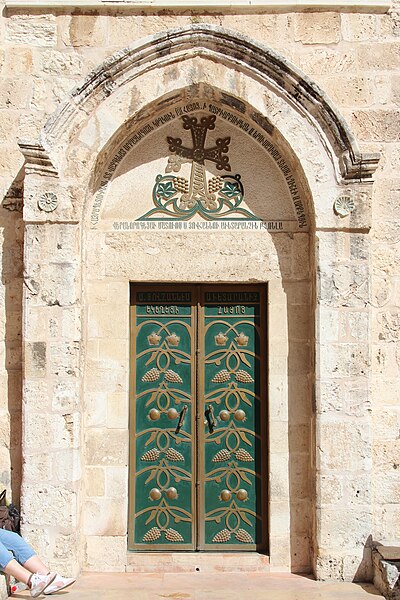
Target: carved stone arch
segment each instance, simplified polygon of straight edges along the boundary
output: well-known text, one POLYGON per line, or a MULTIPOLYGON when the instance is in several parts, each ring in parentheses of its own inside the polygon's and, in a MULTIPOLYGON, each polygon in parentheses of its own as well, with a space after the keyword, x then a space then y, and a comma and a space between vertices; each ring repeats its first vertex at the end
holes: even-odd
MULTIPOLYGON (((24 304, 26 323, 43 309, 50 312, 61 306, 64 319, 74 322, 73 332, 58 342, 33 338, 29 330, 24 330, 24 349, 27 360, 24 395, 25 407, 35 403, 35 374, 28 357, 47 348, 54 367, 48 378, 48 391, 56 394, 55 404, 70 412, 68 430, 74 439, 73 454, 82 460, 80 418, 84 402, 94 402, 92 409, 121 371, 109 369, 107 380, 99 379, 104 389, 96 387, 102 364, 86 355, 93 337, 97 339, 97 319, 108 318, 101 331, 118 340, 116 312, 128 316, 129 280, 135 277, 124 242, 116 235, 93 237, 89 247, 83 216, 99 179, 113 160, 119 144, 151 117, 186 95, 214 89, 220 103, 245 116, 272 137, 287 156, 308 200, 309 214, 316 217, 309 234, 310 247, 300 246, 307 270, 301 299, 292 291, 293 306, 301 304, 317 310, 307 316, 310 359, 315 345, 316 369, 307 373, 307 398, 311 401, 311 389, 316 378, 316 472, 312 485, 318 490, 310 519, 316 519, 313 564, 320 577, 328 574, 333 553, 329 536, 325 536, 323 527, 334 511, 321 511, 319 505, 327 470, 322 454, 330 431, 321 421, 323 388, 319 380, 328 376, 335 353, 348 350, 323 337, 324 325, 339 315, 340 303, 365 301, 364 275, 368 272, 367 244, 354 269, 349 256, 336 253, 337 234, 366 234, 370 225, 368 183, 377 164, 377 155, 362 155, 345 121, 319 87, 278 54, 236 33, 205 25, 193 25, 153 36, 113 55, 88 76, 44 126, 39 143, 21 143, 26 160, 24 219, 26 223, 26 286, 24 304), (105 243, 111 248, 108 275, 116 264, 120 281, 97 287, 83 275, 89 252, 95 260, 89 265, 107 277, 100 253, 105 243), (357 209, 343 217, 333 211, 334 200, 343 192, 353 196, 357 209), (53 246, 63 254, 58 262, 50 252, 34 255, 29 251, 42 238, 63 241, 53 246), (74 378, 66 399, 58 393, 70 374, 74 378), (334 279, 338 264, 346 276, 334 279), (104 318, 104 297, 112 300, 104 318), (61 369, 56 364, 60 355, 66 356, 61 369), (84 300, 90 286, 90 302, 84 300), (82 367, 85 377, 78 378, 82 367)), ((71 538, 71 555, 77 565, 80 552, 76 542, 81 518, 94 511, 99 518, 85 523, 84 532, 93 551, 102 527, 101 508, 94 500, 79 505, 80 471, 72 459, 59 482, 49 481, 50 505, 56 508, 63 502, 71 517, 66 529, 71 538)), ((290 569, 294 554, 290 528, 291 500, 296 494, 295 465, 289 466, 289 420, 284 418, 285 431, 278 441, 286 443, 278 460, 287 461, 282 477, 277 480, 276 512, 272 514, 271 560, 274 566, 290 569), (280 528, 283 520, 286 524, 283 534, 280 528)), ((279 308, 273 319, 288 329, 294 324, 293 317, 287 318, 285 293, 277 269, 271 282, 265 272, 274 270, 263 261, 255 280, 269 283, 272 301, 279 308)), ((26 524, 35 525, 35 497, 39 489, 27 469, 23 485, 26 524)), ((85 461, 99 460, 98 449, 104 442, 86 414, 89 426, 85 433, 85 461)), ((103 529, 111 536, 123 568, 126 562, 125 523, 103 529)), ((172 270, 161 272, 158 262, 151 258, 148 269, 140 272, 140 281, 172 277, 172 270)), ((127 431, 116 433, 111 426, 107 434, 123 464, 127 431)), ((345 564, 352 564, 361 556, 358 547, 339 556, 341 574, 345 564)), ((287 399, 291 391, 284 380, 276 382, 275 396, 287 399)), ((147 238, 133 250, 152 256, 154 249, 147 238)), ((279 347, 279 335, 275 338, 280 360, 287 361, 287 347, 279 347)), ((28 434, 24 446, 27 453, 36 448, 28 434)), ((210 281, 225 279, 215 270, 208 275, 210 281)), ((295 266, 298 258, 294 242, 290 259, 295 266)), ((291 351, 290 360, 296 365, 296 353, 291 351)), ((120 333, 127 349, 126 332, 120 333)), ((305 425, 310 432, 311 413, 305 425)), ((269 248, 264 247, 262 255, 267 258, 269 248)), ((126 377, 121 386, 126 393, 126 377)))
POLYGON ((338 163, 341 176, 346 180, 369 178, 377 166, 377 155, 361 153, 354 137, 342 116, 319 86, 278 53, 239 34, 213 25, 195 24, 190 26, 167 31, 150 37, 114 54, 88 76, 82 85, 73 90, 70 98, 45 125, 43 132, 43 142, 50 148, 63 143, 73 130, 108 97, 122 86, 136 79, 145 71, 153 71, 195 56, 207 57, 211 60, 225 64, 231 68, 242 71, 279 91, 288 103, 293 104, 304 117, 325 136, 338 163))
MULTIPOLYGON (((91 162, 94 156, 107 155, 107 147, 118 131, 131 126, 150 106, 154 106, 154 99, 177 93, 184 87, 201 83, 215 85, 229 97, 246 97, 255 110, 254 123, 259 126, 257 114, 261 115, 265 123, 280 134, 293 158, 303 156, 301 168, 310 187, 315 207, 317 226, 334 227, 337 223, 330 218, 326 219, 336 197, 344 191, 358 197, 362 218, 351 219, 353 226, 368 226, 368 192, 359 184, 369 182, 378 162, 378 154, 362 154, 346 122, 322 90, 298 69, 277 53, 235 32, 227 31, 219 27, 202 24, 177 29, 150 37, 116 53, 88 75, 83 84, 74 89, 69 97, 45 124, 38 142, 24 141, 19 145, 26 158, 27 173, 33 171, 48 177, 58 171, 66 174, 78 169, 83 178, 93 173, 94 166, 91 162), (329 181, 328 192, 311 188, 322 179, 329 181), (323 161, 333 171, 322 175, 316 172, 323 161), (163 73, 164 89, 160 91, 158 83, 163 73), (236 91, 231 89, 233 78, 237 79, 236 91), (218 65, 217 82, 212 65, 218 65), (214 73, 213 80, 209 80, 210 70, 214 73), (326 203, 319 212, 319 202, 326 203), (320 223, 319 213, 325 217, 320 223), (241 87, 244 93, 236 93, 241 87)), ((72 185, 75 177, 71 177, 71 187, 63 195, 75 195, 75 211, 67 210, 66 216, 80 220, 77 198, 82 194, 72 185)), ((340 224, 349 227, 349 220, 340 224)))

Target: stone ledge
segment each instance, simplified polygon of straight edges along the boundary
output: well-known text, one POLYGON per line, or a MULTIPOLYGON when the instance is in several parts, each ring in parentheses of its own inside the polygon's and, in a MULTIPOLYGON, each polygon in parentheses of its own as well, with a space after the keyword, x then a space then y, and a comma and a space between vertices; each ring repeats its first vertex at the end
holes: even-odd
POLYGON ((400 547, 377 545, 373 550, 373 567, 374 577, 373 579, 375 587, 389 600, 400 600, 400 547))
POLYGON ((205 1, 195 0, 57 0, 30 0, 6 0, 5 4, 6 8, 36 8, 49 7, 53 8, 78 7, 89 8, 98 7, 114 7, 119 9, 126 8, 137 8, 141 10, 145 8, 162 9, 168 8, 179 9, 203 9, 224 8, 256 11, 260 9, 269 9, 274 10, 282 8, 288 10, 301 12, 303 10, 334 10, 342 12, 348 9, 357 9, 361 12, 387 12, 391 6, 391 2, 384 0, 280 0, 209 0, 205 1))

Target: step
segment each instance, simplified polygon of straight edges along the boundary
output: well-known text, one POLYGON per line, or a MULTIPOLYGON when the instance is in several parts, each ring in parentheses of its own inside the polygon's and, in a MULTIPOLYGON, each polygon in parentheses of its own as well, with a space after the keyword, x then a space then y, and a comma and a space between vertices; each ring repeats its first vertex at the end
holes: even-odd
POLYGON ((270 573, 270 567, 269 556, 254 552, 211 553, 197 552, 130 552, 128 556, 127 572, 146 573, 158 572, 159 573, 182 573, 199 572, 210 573, 249 572, 270 573))

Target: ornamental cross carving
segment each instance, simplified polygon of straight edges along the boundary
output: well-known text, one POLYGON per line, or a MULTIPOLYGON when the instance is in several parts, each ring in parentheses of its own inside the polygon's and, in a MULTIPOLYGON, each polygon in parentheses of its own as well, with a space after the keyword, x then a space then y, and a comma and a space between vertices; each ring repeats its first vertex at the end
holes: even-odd
POLYGON ((181 196, 180 205, 183 209, 192 208, 199 202, 206 208, 210 210, 216 209, 217 205, 215 195, 212 191, 208 189, 205 170, 205 161, 207 160, 215 163, 217 170, 231 171, 228 154, 230 141, 230 137, 222 138, 218 138, 214 146, 210 148, 205 148, 207 131, 215 129, 215 123, 216 117, 213 115, 201 117, 199 123, 196 117, 190 117, 186 115, 182 117, 183 123, 183 128, 192 132, 193 148, 188 148, 182 145, 182 138, 177 138, 167 137, 170 152, 171 152, 182 158, 192 160, 191 173, 189 187, 181 196))

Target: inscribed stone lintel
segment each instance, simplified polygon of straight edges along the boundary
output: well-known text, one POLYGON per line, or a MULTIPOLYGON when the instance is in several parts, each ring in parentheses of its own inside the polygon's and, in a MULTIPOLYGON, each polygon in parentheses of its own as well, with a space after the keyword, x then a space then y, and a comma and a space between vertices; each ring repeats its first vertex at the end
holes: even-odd
POLYGON ((384 0, 298 0, 208 0, 204 1, 194 0, 52 0, 6 0, 5 4, 6 8, 13 8, 22 7, 27 8, 56 7, 90 7, 115 6, 119 9, 124 8, 175 8, 210 9, 214 8, 239 9, 256 11, 263 8, 274 9, 286 8, 286 10, 299 11, 310 8, 328 10, 336 10, 357 9, 361 12, 370 11, 385 12, 391 7, 391 2, 384 0))

